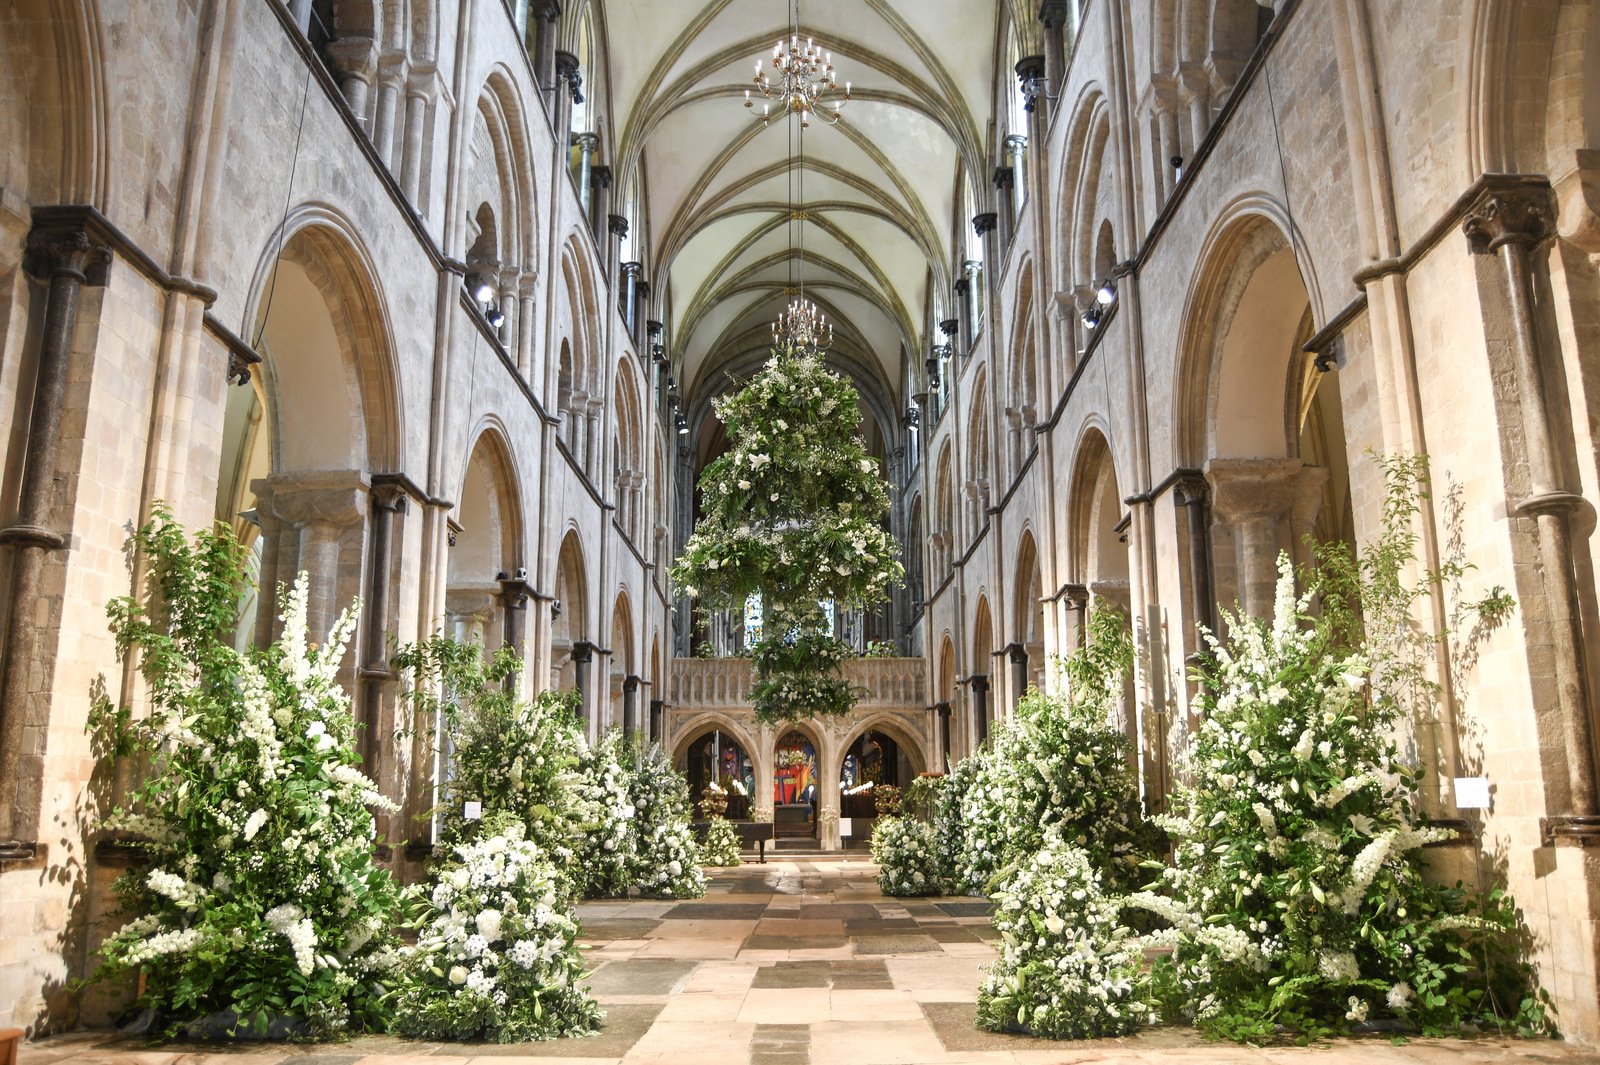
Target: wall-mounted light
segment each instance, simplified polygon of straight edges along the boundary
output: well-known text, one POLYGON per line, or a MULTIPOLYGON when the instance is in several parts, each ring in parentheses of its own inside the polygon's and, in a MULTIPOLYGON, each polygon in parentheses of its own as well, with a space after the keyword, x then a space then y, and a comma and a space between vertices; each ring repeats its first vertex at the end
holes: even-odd
POLYGON ((1182 156, 1174 155, 1169 160, 1174 172, 1174 182, 1181 182, 1183 176, 1183 168, 1184 160, 1182 156))
POLYGON ((1096 329, 1102 317, 1102 306, 1097 302, 1084 311, 1081 316, 1082 322, 1086 329, 1092 330, 1096 329))
POLYGON ((678 435, 684 436, 689 434, 689 425, 684 413, 680 412, 674 417, 678 435))
POLYGON ((494 329, 498 330, 503 326, 505 319, 505 315, 497 307, 491 306, 485 313, 485 318, 488 324, 494 329))
POLYGON ((467 281, 468 289, 474 300, 482 305, 490 304, 496 293, 496 289, 489 274, 480 272, 468 276, 467 281))
POLYGON ((1115 284, 1111 278, 1107 277, 1101 281, 1095 293, 1096 302, 1103 307, 1109 306, 1116 301, 1117 294, 1115 284))

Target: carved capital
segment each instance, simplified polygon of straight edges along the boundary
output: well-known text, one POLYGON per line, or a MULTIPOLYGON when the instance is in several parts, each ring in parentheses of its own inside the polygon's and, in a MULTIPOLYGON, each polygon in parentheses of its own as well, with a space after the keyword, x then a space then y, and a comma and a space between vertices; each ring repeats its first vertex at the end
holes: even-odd
POLYGON ((29 275, 41 281, 47 281, 59 275, 75 277, 82 283, 102 287, 108 280, 111 253, 109 247, 94 240, 81 222, 64 221, 36 224, 28 234, 23 261, 24 268, 29 275))
POLYGON ((344 37, 327 45, 327 53, 341 74, 369 82, 376 70, 378 61, 378 51, 376 43, 371 38, 353 37, 344 37))
POLYGON ((1010 189, 1015 187, 1015 169, 1009 165, 995 168, 993 175, 993 180, 997 189, 1010 189))
POLYGON ((1039 7, 1038 19, 1047 28, 1053 29, 1067 26, 1069 17, 1069 0, 1043 0, 1039 7))
POLYGON ((1554 234, 1554 207, 1550 187, 1541 185, 1487 190, 1466 214, 1462 227, 1474 255, 1491 253, 1508 244, 1538 245, 1554 234))
POLYGON ((563 12, 559 0, 532 0, 530 7, 530 14, 536 19, 551 22, 558 20, 563 12))
POLYGON ((974 217, 972 221, 976 235, 982 237, 996 230, 998 223, 998 215, 994 212, 985 212, 974 217))
POLYGON ((612 186, 613 174, 611 167, 606 165, 592 166, 590 172, 590 187, 601 189, 608 189, 612 186))

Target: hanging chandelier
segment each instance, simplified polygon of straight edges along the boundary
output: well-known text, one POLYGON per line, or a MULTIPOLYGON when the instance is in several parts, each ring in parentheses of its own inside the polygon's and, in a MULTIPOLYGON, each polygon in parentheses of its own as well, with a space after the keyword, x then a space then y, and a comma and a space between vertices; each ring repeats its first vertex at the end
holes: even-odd
POLYGON ((814 303, 802 297, 790 303, 787 309, 772 325, 773 342, 775 347, 803 355, 818 355, 828 350, 833 341, 833 329, 814 303))
MULTIPOLYGON (((798 115, 802 127, 808 127, 812 116, 819 117, 831 125, 840 122, 842 105, 852 97, 850 81, 845 83, 842 99, 833 98, 831 110, 826 107, 827 98, 838 93, 837 75, 829 54, 808 38, 802 48, 799 35, 795 31, 787 41, 779 38, 772 54, 773 76, 769 77, 761 59, 756 60, 754 84, 768 102, 763 104, 761 117, 765 127, 773 118, 772 103, 776 103, 780 114, 798 115)), ((754 101, 750 90, 745 90, 745 107, 754 110, 754 101)))

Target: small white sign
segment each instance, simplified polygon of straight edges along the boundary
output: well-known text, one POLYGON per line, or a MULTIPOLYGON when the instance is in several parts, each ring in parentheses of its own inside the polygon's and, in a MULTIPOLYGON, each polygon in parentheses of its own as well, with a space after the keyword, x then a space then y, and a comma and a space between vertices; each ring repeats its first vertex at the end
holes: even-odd
POLYGON ((853 820, 850 818, 841 818, 839 823, 840 825, 840 833, 841 837, 849 837, 853 836, 853 820))
POLYGON ((464 805, 463 815, 466 820, 473 821, 481 820, 482 816, 482 803, 478 801, 466 801, 464 805))
POLYGON ((1458 810, 1475 809, 1488 809, 1491 805, 1489 782, 1486 777, 1454 778, 1455 805, 1458 810))

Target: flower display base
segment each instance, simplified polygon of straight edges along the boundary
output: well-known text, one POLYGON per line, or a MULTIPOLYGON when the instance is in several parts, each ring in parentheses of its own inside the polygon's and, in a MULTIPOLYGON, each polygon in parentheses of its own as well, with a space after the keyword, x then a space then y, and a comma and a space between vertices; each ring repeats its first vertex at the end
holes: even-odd
POLYGON ((293 1017, 279 1016, 271 1018, 264 1027, 241 1022, 239 1016, 233 1010, 224 1010, 210 1015, 186 1025, 185 1034, 191 1039, 248 1042, 276 1042, 308 1039, 312 1034, 311 1029, 303 1020, 293 1017))

